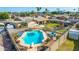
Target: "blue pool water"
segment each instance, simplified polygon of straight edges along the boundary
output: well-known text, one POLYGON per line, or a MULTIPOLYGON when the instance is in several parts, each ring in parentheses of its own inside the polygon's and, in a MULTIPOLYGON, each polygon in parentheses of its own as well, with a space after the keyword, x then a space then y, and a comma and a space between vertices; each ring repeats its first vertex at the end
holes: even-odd
POLYGON ((32 45, 32 43, 37 44, 42 43, 43 38, 44 40, 43 33, 41 31, 37 30, 33 30, 31 31, 27 31, 27 32, 23 40, 24 40, 24 43, 27 44, 32 45))

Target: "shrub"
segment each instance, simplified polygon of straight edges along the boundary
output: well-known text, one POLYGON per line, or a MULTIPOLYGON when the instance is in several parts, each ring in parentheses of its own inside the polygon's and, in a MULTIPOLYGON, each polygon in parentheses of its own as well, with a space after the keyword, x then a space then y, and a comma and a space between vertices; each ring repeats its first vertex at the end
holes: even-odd
POLYGON ((5 12, 1 12, 3 13, 0 13, 0 19, 6 20, 4 19, 9 19, 9 14, 5 12))
POLYGON ((21 23, 22 26, 26 26, 28 24, 24 22, 21 23))
POLYGON ((49 38, 45 41, 46 45, 50 40, 49 38))

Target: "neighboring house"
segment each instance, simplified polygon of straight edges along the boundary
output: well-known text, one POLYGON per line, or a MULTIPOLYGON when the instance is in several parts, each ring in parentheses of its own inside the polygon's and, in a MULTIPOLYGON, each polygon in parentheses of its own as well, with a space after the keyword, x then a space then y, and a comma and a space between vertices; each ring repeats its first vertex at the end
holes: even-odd
POLYGON ((18 17, 23 21, 24 21, 28 23, 34 20, 35 20, 39 23, 43 23, 42 24, 46 23, 47 20, 48 22, 48 18, 42 17, 43 16, 40 16, 36 17, 18 17))
POLYGON ((71 21, 73 23, 79 22, 79 19, 69 19, 69 21, 71 21))
POLYGON ((33 19, 33 17, 17 17, 23 21, 27 22, 27 23, 32 21, 33 19))

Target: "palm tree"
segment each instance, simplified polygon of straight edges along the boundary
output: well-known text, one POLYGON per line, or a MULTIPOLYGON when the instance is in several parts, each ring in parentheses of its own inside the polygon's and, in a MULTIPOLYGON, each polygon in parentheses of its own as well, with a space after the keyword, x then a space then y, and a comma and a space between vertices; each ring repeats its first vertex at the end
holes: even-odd
POLYGON ((77 17, 76 10, 75 8, 73 9, 75 17, 77 17))
POLYGON ((73 11, 77 10, 75 9, 74 7, 73 11))
POLYGON ((48 9, 46 7, 45 12, 45 14, 48 14, 48 9))
POLYGON ((78 8, 77 15, 79 15, 79 6, 78 8))
POLYGON ((71 12, 69 11, 65 12, 69 15, 71 15, 71 12))
POLYGON ((79 6, 78 8, 78 13, 79 11, 79 6))
POLYGON ((33 16, 33 21, 34 19, 35 11, 34 13, 33 9, 30 14, 33 16))
POLYGON ((41 7, 36 7, 38 13, 41 9, 41 7))
POLYGON ((64 8, 63 13, 64 15, 66 11, 66 10, 64 8))
POLYGON ((37 11, 37 15, 38 13, 41 9, 41 7, 36 7, 37 11))
POLYGON ((60 10, 58 7, 57 10, 58 14, 60 10))

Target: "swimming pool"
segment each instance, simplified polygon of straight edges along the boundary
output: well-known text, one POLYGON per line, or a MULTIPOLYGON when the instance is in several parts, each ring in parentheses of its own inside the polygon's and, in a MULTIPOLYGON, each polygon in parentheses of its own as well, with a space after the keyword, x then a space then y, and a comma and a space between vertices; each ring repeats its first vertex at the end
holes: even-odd
POLYGON ((44 43, 44 41, 47 37, 46 38, 45 32, 44 32, 41 30, 30 30, 32 31, 27 31, 23 33, 21 37, 19 38, 21 45, 27 46, 28 45, 32 46, 33 45, 37 45, 38 46, 42 44, 43 41, 44 43))
POLYGON ((25 44, 31 44, 29 45, 35 44, 42 43, 43 38, 44 40, 43 33, 41 31, 35 30, 31 30, 33 31, 28 31, 23 39, 25 44))

